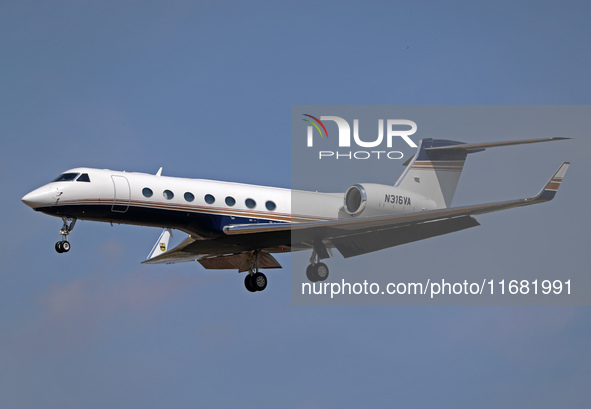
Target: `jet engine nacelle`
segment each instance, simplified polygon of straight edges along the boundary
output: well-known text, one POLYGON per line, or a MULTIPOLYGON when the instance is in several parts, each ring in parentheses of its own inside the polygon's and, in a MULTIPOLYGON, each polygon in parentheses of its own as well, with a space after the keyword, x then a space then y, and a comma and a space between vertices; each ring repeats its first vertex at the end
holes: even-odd
POLYGON ((410 192, 402 190, 393 186, 377 184, 365 183, 363 184, 355 184, 348 188, 344 196, 344 209, 346 213, 353 217, 363 215, 364 217, 371 216, 419 211, 433 209, 437 207, 434 201, 410 192))

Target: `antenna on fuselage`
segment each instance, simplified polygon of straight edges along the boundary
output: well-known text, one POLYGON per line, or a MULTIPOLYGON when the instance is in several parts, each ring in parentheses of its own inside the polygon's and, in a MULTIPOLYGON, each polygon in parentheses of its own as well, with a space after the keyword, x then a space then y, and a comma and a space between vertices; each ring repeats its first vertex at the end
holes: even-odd
POLYGON ((157 177, 161 176, 162 170, 164 168, 160 167, 156 174, 156 176, 159 176, 157 177))

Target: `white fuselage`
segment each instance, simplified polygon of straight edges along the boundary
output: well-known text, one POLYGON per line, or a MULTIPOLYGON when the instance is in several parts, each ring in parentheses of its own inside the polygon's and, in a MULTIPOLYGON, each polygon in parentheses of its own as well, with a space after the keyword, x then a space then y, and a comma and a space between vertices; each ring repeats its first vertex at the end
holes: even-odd
MULTIPOLYGON (((173 228, 205 236, 219 234, 225 225, 264 223, 306 222, 354 217, 343 210, 343 193, 326 193, 298 191, 288 189, 218 181, 161 176, 142 173, 114 171, 88 168, 76 168, 63 173, 62 177, 27 194, 22 200, 34 209, 51 215, 78 219, 173 228)), ((433 208, 433 202, 402 191, 399 196, 405 200, 394 200, 391 192, 396 192, 396 188, 386 186, 387 192, 373 194, 363 216, 409 212, 433 208)))

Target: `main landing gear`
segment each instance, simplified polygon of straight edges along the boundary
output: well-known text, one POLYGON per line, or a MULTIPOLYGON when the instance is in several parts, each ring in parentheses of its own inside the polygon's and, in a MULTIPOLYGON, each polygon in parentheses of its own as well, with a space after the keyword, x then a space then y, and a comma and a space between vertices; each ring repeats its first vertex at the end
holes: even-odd
POLYGON ((309 281, 313 282, 324 281, 328 278, 329 274, 329 269, 326 264, 319 261, 320 259, 314 250, 310 259, 310 264, 306 270, 306 275, 309 281))
POLYGON ((61 230, 59 232, 62 236, 62 240, 57 242, 55 245, 55 248, 58 253, 64 253, 69 251, 71 246, 68 241, 68 237, 71 233, 75 225, 77 219, 75 218, 62 217, 63 223, 64 223, 61 230))
POLYGON ((244 282, 246 288, 249 292, 253 292, 262 291, 267 287, 267 277, 262 273, 258 271, 259 259, 259 251, 256 251, 253 258, 244 282))

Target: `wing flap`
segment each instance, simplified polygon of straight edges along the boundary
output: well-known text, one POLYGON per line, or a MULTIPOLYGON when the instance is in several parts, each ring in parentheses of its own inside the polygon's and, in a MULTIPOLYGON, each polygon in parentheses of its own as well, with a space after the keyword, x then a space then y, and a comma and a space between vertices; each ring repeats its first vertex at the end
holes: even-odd
POLYGON ((462 216, 460 217, 409 225, 400 227, 346 236, 339 238, 331 239, 331 242, 344 257, 347 258, 380 250, 391 247, 462 230, 480 225, 475 219, 469 216, 462 216))
MULTIPOLYGON (((252 264, 253 258, 253 252, 201 258, 197 260, 205 269, 236 269, 240 272, 249 270, 249 268, 252 264)), ((281 268, 281 266, 277 260, 270 254, 266 252, 259 252, 258 267, 266 269, 275 268, 281 268)))
MULTIPOLYGON (((213 239, 198 239, 190 236, 176 247, 166 252, 148 259, 142 264, 172 264, 182 262, 198 261, 205 269, 238 269, 238 271, 248 271, 253 266, 255 250, 231 243, 226 243, 213 239)), ((275 250, 285 251, 283 247, 277 249, 270 247, 259 251, 258 268, 281 268, 279 262, 268 252, 275 250)), ((156 245, 161 241, 161 237, 156 245)))

